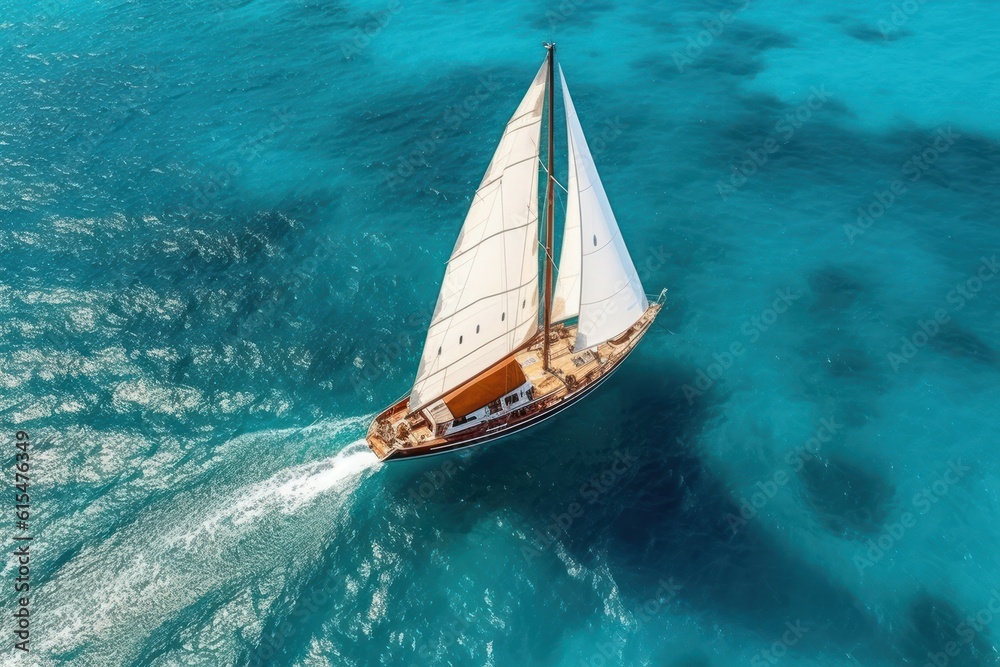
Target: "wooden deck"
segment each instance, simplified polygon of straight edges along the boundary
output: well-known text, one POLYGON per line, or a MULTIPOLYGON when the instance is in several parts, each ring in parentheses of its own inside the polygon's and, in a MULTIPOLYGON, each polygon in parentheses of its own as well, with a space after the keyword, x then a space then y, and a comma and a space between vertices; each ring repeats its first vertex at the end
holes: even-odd
POLYGON ((638 321, 619 337, 576 355, 572 349, 577 327, 560 324, 553 327, 550 333, 550 370, 545 372, 542 362, 542 331, 521 349, 513 354, 533 388, 532 401, 518 410, 484 422, 478 426, 450 436, 436 437, 430 426, 420 413, 408 414, 408 397, 402 398, 377 416, 370 427, 367 437, 368 444, 380 460, 396 459, 437 454, 498 438, 533 424, 580 398, 613 371, 626 358, 649 328, 662 307, 662 302, 652 303, 638 321))

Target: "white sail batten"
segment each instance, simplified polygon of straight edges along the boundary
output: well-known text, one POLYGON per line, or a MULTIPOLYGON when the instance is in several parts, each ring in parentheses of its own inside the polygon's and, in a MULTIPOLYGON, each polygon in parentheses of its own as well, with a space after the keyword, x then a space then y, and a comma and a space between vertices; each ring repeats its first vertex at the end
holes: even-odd
POLYGON ((578 330, 573 349, 581 350, 593 347, 620 335, 637 322, 649 305, 636 270, 624 242, 586 141, 560 66, 560 71, 569 141, 570 178, 568 192, 569 201, 577 200, 581 246, 578 330))
MULTIPOLYGON (((567 200, 562 240, 551 314, 551 322, 559 322, 578 316, 580 307, 581 267, 582 258, 580 216, 579 180, 575 161, 571 158, 568 165, 567 200)), ((567 126, 567 145, 573 144, 572 130, 567 126)), ((564 75, 560 67, 560 79, 564 75)), ((564 85, 564 96, 568 94, 564 85)))
POLYGON ((410 411, 418 410, 492 366, 527 342, 538 331, 538 164, 543 103, 548 69, 543 64, 507 126, 474 198, 448 263, 409 401, 410 411))

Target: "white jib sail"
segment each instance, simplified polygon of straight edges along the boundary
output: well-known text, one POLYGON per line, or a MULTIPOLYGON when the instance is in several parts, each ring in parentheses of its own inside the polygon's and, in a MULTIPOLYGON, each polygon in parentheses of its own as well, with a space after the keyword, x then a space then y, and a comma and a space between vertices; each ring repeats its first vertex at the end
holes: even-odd
POLYGON ((468 380, 510 354, 535 334, 538 328, 538 177, 541 120, 547 74, 544 63, 506 128, 489 166, 475 195, 448 264, 409 401, 410 410, 417 410, 468 380))
POLYGON ((567 195, 570 201, 577 199, 582 255, 581 259, 578 331, 574 346, 575 350, 587 349, 613 338, 624 332, 637 321, 648 307, 648 302, 636 270, 624 242, 586 141, 561 68, 560 73, 569 139, 570 179, 567 195))
MULTIPOLYGON (((563 233, 551 313, 551 321, 555 323, 578 316, 580 307, 581 265, 582 259, 580 217, 580 200, 576 193, 580 190, 576 164, 571 153, 568 167, 567 200, 563 233)), ((568 146, 573 142, 572 131, 567 125, 568 146)), ((564 96, 569 96, 563 83, 564 96)), ((563 73, 560 67, 560 78, 563 73)))

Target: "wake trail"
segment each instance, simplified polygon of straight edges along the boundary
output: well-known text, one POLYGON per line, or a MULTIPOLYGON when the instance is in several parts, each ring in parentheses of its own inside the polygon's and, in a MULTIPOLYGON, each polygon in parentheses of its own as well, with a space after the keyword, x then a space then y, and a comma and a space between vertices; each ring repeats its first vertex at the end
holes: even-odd
MULTIPOLYGON (((247 434, 220 446, 215 472, 247 469, 246 477, 219 485, 210 477, 195 488, 180 492, 167 503, 141 511, 137 520, 101 540, 87 544, 38 591, 39 604, 48 611, 40 620, 36 658, 40 664, 57 664, 59 655, 77 654, 76 665, 117 665, 132 662, 161 628, 178 622, 186 609, 202 601, 224 607, 195 628, 183 624, 184 647, 216 643, 219 634, 263 632, 264 621, 282 589, 281 582, 293 581, 314 566, 330 539, 350 523, 354 493, 381 464, 359 435, 368 420, 361 416, 322 422, 309 427, 247 434), (261 468, 247 465, 253 452, 328 449, 332 440, 349 441, 330 456, 273 470, 264 480, 251 478, 261 468)), ((269 454, 264 463, 282 460, 269 454)))
POLYGON ((196 530, 170 539, 183 541, 186 549, 190 547, 200 535, 204 534, 214 538, 226 525, 234 528, 251 523, 273 512, 292 515, 322 494, 346 490, 360 480, 366 471, 373 470, 382 465, 368 447, 364 439, 357 439, 335 455, 319 461, 301 464, 285 469, 266 480, 241 491, 239 499, 231 505, 220 508, 206 519, 196 530))

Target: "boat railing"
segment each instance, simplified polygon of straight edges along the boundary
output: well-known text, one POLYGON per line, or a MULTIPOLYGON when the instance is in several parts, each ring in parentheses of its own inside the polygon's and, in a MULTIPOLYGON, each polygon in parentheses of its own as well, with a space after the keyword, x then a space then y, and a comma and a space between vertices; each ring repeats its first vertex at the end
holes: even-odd
POLYGON ((647 300, 648 299, 652 298, 655 304, 661 305, 666 301, 667 288, 663 288, 659 294, 655 296, 655 298, 653 294, 646 293, 647 300))

